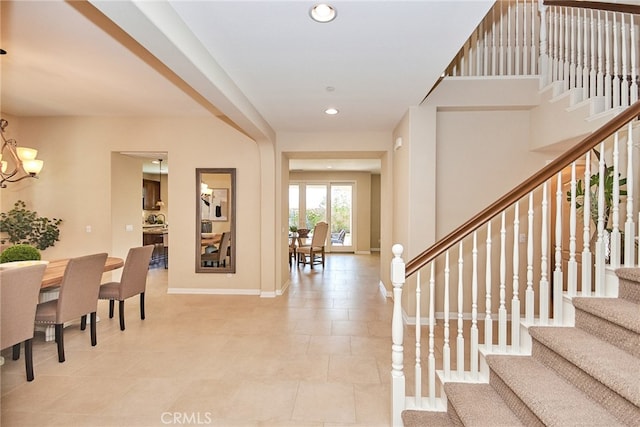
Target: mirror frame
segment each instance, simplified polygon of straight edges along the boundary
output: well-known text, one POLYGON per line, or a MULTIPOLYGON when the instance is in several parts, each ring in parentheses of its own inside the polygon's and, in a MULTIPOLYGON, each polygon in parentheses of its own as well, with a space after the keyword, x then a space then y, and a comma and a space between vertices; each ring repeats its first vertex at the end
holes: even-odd
POLYGON ((195 224, 196 238, 195 273, 236 273, 236 168, 196 168, 196 226, 195 224), (230 200, 228 207, 228 214, 230 217, 230 225, 231 241, 229 263, 223 267, 203 267, 201 262, 202 246, 202 234, 201 187, 202 177, 207 174, 230 174, 230 187, 228 190, 228 196, 230 200))

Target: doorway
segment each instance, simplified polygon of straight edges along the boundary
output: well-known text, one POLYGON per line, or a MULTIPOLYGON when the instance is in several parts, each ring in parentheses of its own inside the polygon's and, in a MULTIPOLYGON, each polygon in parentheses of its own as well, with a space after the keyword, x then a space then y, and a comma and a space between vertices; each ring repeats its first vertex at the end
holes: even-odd
POLYGON ((327 238, 326 247, 327 252, 354 252, 355 235, 357 227, 357 217, 355 211, 355 191, 356 187, 354 182, 333 182, 292 182, 289 186, 289 226, 294 226, 300 229, 307 229, 312 230, 319 221, 326 221, 329 226, 330 233, 327 238))

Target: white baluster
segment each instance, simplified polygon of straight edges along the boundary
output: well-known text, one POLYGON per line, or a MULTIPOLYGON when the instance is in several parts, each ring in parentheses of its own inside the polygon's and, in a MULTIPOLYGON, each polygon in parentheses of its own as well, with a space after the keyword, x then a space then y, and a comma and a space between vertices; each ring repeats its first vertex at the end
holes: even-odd
POLYGON ((516 353, 518 353, 520 348, 520 311, 519 288, 519 202, 515 202, 513 233, 513 279, 512 290, 513 294, 512 298, 511 319, 511 338, 512 350, 516 353))
POLYGON ((589 98, 595 98, 597 94, 597 90, 596 77, 597 77, 596 70, 596 24, 594 18, 594 13, 592 8, 590 11, 590 45, 591 59, 590 63, 589 86, 589 98))
POLYGON ((449 325, 450 308, 449 307, 450 272, 449 263, 449 251, 447 250, 445 254, 445 261, 444 278, 445 282, 444 291, 444 333, 443 356, 443 366, 445 379, 449 380, 451 372, 450 363, 450 349, 449 338, 450 334, 449 325))
POLYGON ((584 87, 582 74, 583 66, 582 60, 583 58, 582 54, 583 40, 582 26, 581 24, 582 20, 582 16, 578 9, 576 20, 576 63, 575 78, 576 88, 581 89, 584 87))
POLYGON ((456 348, 457 358, 456 363, 458 378, 461 381, 464 377, 464 353, 465 345, 463 333, 463 301, 464 293, 463 270, 464 267, 463 262, 463 244, 461 240, 459 244, 458 273, 457 308, 457 350, 456 348))
POLYGON ((405 407, 405 378, 403 370, 403 331, 402 308, 401 302, 402 294, 402 288, 405 282, 405 265, 402 258, 403 248, 399 243, 392 246, 394 257, 391 262, 391 277, 393 288, 393 296, 394 300, 393 304, 392 325, 392 368, 391 372, 392 394, 392 411, 393 425, 398 426, 403 425, 401 414, 405 407))
POLYGON ((539 290, 540 295, 539 318, 539 323, 542 325, 547 325, 549 318, 549 294, 548 269, 548 261, 547 257, 548 251, 548 198, 547 194, 548 188, 548 181, 543 184, 543 197, 541 211, 541 268, 539 290))
MULTIPOLYGON (((530 53, 531 57, 530 62, 530 75, 534 75, 538 73, 536 69, 536 40, 538 40, 535 35, 536 25, 536 16, 535 9, 537 1, 532 0, 530 4, 531 4, 530 13, 531 44, 530 53)), ((546 72, 546 68, 543 67, 544 64, 541 61, 540 66, 540 76, 546 72)), ((543 26, 541 23, 540 28, 540 32, 543 26)), ((542 38, 539 39, 542 40, 542 38)))
POLYGON ((622 50, 621 54, 622 58, 622 73, 621 102, 621 106, 626 107, 630 105, 629 91, 628 72, 627 56, 629 53, 627 49, 627 38, 628 36, 626 28, 626 23, 623 15, 621 15, 621 40, 622 50))
POLYGON ((638 49, 638 38, 636 35, 636 28, 634 22, 634 15, 630 15, 630 42, 631 76, 632 80, 630 94, 631 92, 630 101, 630 105, 638 101, 639 92, 638 83, 639 74, 636 53, 638 49))
POLYGON ((491 233, 491 223, 490 220, 487 224, 486 253, 485 284, 485 322, 484 326, 485 330, 485 350, 491 353, 493 344, 493 327, 492 316, 491 297, 492 279, 491 268, 492 270, 491 257, 492 242, 491 233))
POLYGON ((611 61, 610 38, 609 13, 604 11, 605 21, 605 69, 604 88, 605 106, 605 110, 611 109, 612 95, 612 90, 611 61))
POLYGON ((481 39, 483 32, 484 25, 484 21, 479 24, 477 33, 476 48, 476 71, 475 76, 482 76, 482 68, 481 70, 482 59, 481 55, 483 51, 480 44, 482 43, 481 39))
POLYGON ((603 28, 601 16, 601 12, 599 9, 597 12, 597 62, 598 70, 597 68, 596 92, 597 96, 604 96, 604 68, 603 63, 604 63, 603 40, 603 28))
POLYGON ((566 92, 569 90, 570 84, 570 44, 570 37, 569 18, 567 12, 568 8, 565 8, 565 12, 563 15, 564 28, 563 29, 564 34, 564 38, 563 71, 563 91, 566 92))
POLYGON ((569 69, 568 73, 569 77, 569 84, 567 87, 573 88, 578 87, 576 80, 576 20, 573 7, 571 8, 570 31, 570 54, 569 69))
POLYGON ((500 76, 504 75, 505 67, 504 61, 506 54, 505 56, 504 33, 503 29, 504 25, 504 15, 502 9, 503 2, 500 2, 499 5, 500 10, 499 31, 499 58, 498 65, 499 63, 498 74, 500 76))
POLYGON ((499 305, 499 338, 498 343, 500 352, 506 352, 507 348, 507 321, 506 298, 506 237, 505 212, 503 211, 501 216, 500 245, 500 261, 499 266, 500 266, 499 305))
POLYGON ((604 152, 604 142, 601 142, 600 149, 600 153, 598 177, 598 199, 597 204, 598 208, 597 229, 598 236, 596 241, 595 280, 595 292, 596 296, 604 296, 605 262, 605 252, 604 231, 605 227, 604 216, 604 199, 605 195, 604 190, 605 173, 604 152))
POLYGON ((583 52, 584 57, 583 62, 582 78, 583 84, 583 93, 582 100, 585 100, 589 98, 590 85, 589 81, 590 73, 589 60, 589 48, 588 25, 589 21, 587 15, 587 9, 584 9, 583 22, 583 43, 584 47, 583 52))
POLYGON ((497 75, 496 71, 497 63, 496 64, 497 56, 496 31, 495 8, 495 7, 493 9, 493 15, 494 19, 492 21, 492 42, 491 65, 491 76, 495 76, 497 75))
POLYGON ((618 41, 621 36, 618 26, 616 15, 617 14, 613 13, 613 79, 612 86, 613 84, 612 104, 614 109, 620 106, 620 83, 621 85, 619 74, 620 74, 619 67, 620 54, 618 46, 618 41))
POLYGON ((422 328, 421 319, 421 274, 419 269, 416 276, 416 289, 415 294, 416 302, 415 347, 415 366, 414 371, 415 379, 415 404, 416 408, 421 408, 422 396, 422 392, 421 388, 422 382, 421 351, 421 326, 422 328))
MULTIPOLYGON (((549 63, 550 65, 548 47, 547 26, 549 25, 546 14, 547 6, 544 6, 543 2, 538 2, 538 8, 540 15, 540 31, 539 35, 540 57, 539 59, 540 63, 540 89, 545 87, 550 83, 549 63)), ((534 43, 534 39, 532 39, 532 43, 534 43)))
POLYGON ((563 319, 562 312, 563 275, 562 264, 562 194, 562 175, 560 171, 557 176, 556 193, 556 210, 555 233, 555 267, 553 275, 553 311, 554 325, 562 324, 563 319))
POLYGON ((488 38, 488 34, 489 30, 487 29, 484 34, 483 41, 484 52, 483 59, 483 71, 482 76, 488 76, 489 68, 489 53, 488 38))
MULTIPOLYGON (((515 33, 514 37, 515 55, 514 53, 515 59, 515 76, 521 76, 520 70, 521 56, 521 48, 519 39, 520 25, 520 17, 519 4, 517 0, 516 0, 515 5, 515 33)), ((524 73, 522 74, 526 74, 526 68, 524 68, 524 73)))
POLYGON ((620 181, 619 174, 619 132, 614 133, 613 160, 613 174, 612 203, 610 215, 612 223, 612 228, 610 236, 610 265, 615 268, 620 266, 621 248, 621 236, 619 224, 620 181))
POLYGON ((534 251, 533 238, 533 223, 534 219, 533 198, 533 191, 529 195, 527 242, 527 285, 525 297, 526 303, 525 313, 526 321, 529 325, 533 324, 534 318, 534 300, 533 279, 534 275, 533 266, 534 251))
POLYGON ((574 297, 577 293, 577 272, 576 249, 576 180, 576 165, 574 161, 571 166, 570 201, 570 208, 569 253, 569 259, 567 267, 567 288, 569 296, 574 297))
POLYGON ((429 287, 429 339, 428 372, 429 378, 429 397, 430 407, 434 408, 436 404, 436 396, 435 379, 436 375, 435 362, 435 297, 435 261, 431 262, 431 267, 429 287))
MULTIPOLYGON (((625 238, 625 246, 624 263, 625 267, 633 267, 635 258, 634 254, 635 246, 634 242, 635 226, 633 221, 634 189, 634 177, 636 176, 633 167, 633 128, 632 123, 628 123, 627 148, 627 161, 626 174, 627 178, 626 189, 627 192, 626 205, 625 238)), ((640 256, 640 249, 638 252, 639 258, 640 256)), ((640 265, 640 259, 638 261, 638 265, 640 265)), ((640 219, 638 223, 640 225, 640 219)))
POLYGON ((478 312, 477 314, 478 302, 478 260, 477 237, 477 231, 473 231, 473 238, 472 261, 472 323, 470 333, 471 346, 470 351, 470 367, 471 375, 473 380, 478 380, 479 367, 478 366, 479 348, 478 343, 479 343, 477 322, 478 312))
POLYGON ((553 22, 553 74, 552 81, 558 81, 560 72, 559 59, 559 54, 560 50, 559 45, 559 15, 558 8, 554 7, 553 10, 554 19, 553 22))
POLYGON ((593 260, 590 246, 591 234, 590 230, 591 216, 591 191, 590 186, 591 172, 590 168, 591 164, 591 159, 590 152, 586 152, 584 178, 583 182, 585 187, 584 189, 583 210, 583 240, 581 288, 583 296, 591 296, 592 288, 592 272, 593 260))

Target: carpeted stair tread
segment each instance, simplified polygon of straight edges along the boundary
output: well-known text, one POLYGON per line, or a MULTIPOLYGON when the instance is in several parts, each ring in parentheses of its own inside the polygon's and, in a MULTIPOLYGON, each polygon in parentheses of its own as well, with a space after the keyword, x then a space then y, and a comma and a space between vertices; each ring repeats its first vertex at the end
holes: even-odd
POLYGON ((491 375, 498 375, 503 382, 519 397, 545 426, 565 426, 569 425, 592 426, 617 426, 622 425, 615 417, 595 402, 541 363, 529 356, 488 355, 486 359, 491 371, 491 375))
POLYGON ((404 427, 424 427, 428 426, 437 427, 455 427, 455 424, 451 420, 446 412, 418 411, 420 410, 404 410, 401 415, 404 427))
POLYGON ((445 383, 444 388, 449 403, 453 408, 464 426, 489 426, 493 427, 502 426, 518 426, 523 424, 509 408, 490 384, 449 383, 445 383))
POLYGON ((636 267, 631 268, 620 268, 615 270, 619 280, 619 297, 640 304, 640 268, 636 267))
POLYGON ((597 338, 582 329, 569 327, 531 327, 529 332, 533 339, 538 341, 558 354, 606 386, 636 405, 640 406, 640 368, 638 368, 638 359, 621 349, 597 338))
POLYGON ((640 334, 640 304, 635 303, 627 300, 616 298, 602 298, 580 297, 574 297, 572 301, 575 308, 589 313, 632 331, 640 334))

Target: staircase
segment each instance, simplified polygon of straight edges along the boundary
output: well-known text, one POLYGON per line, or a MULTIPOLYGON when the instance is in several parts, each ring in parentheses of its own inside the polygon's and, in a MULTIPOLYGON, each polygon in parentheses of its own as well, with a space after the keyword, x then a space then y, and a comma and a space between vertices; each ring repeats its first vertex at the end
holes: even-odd
POLYGON ((616 271, 619 281, 619 297, 612 298, 574 297, 573 302, 575 309, 575 327, 536 326, 528 328, 533 341, 531 356, 487 355, 485 360, 489 370, 489 384, 445 383, 444 388, 447 400, 447 413, 408 410, 403 412, 402 417, 405 427, 429 426, 507 426, 524 425, 565 426, 570 425, 595 426, 640 425, 640 268, 623 268, 616 271))

